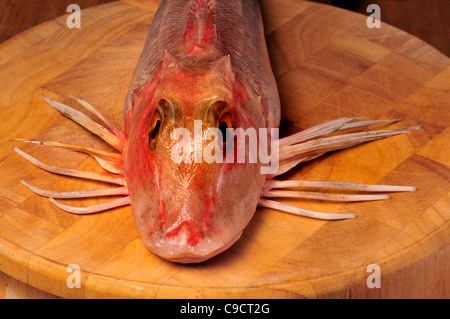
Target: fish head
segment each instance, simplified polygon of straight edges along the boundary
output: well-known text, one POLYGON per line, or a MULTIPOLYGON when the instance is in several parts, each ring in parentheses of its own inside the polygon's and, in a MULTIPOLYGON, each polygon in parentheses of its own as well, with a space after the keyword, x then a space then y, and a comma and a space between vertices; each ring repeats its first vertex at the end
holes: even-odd
POLYGON ((129 135, 125 153, 125 170, 132 208, 138 230, 147 249, 168 260, 183 263, 201 262, 214 256, 225 250, 238 240, 255 212, 265 178, 260 172, 261 164, 257 158, 250 160, 251 143, 256 143, 258 130, 264 123, 260 99, 254 95, 242 79, 233 72, 229 55, 213 61, 182 61, 166 53, 157 75, 148 81, 140 94, 136 97, 132 111, 129 135), (252 140, 249 136, 252 131, 257 136, 252 140), (239 144, 242 139, 248 143, 239 144))

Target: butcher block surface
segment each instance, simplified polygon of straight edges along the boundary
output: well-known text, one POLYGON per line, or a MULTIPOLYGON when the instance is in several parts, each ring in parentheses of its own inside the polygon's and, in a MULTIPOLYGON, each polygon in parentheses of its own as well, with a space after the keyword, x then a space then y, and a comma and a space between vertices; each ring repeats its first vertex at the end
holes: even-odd
MULTIPOLYGON (((299 207, 326 212, 348 212, 357 214, 356 220, 325 221, 295 216, 270 209, 259 208, 238 242, 222 254, 201 264, 181 265, 163 260, 147 250, 138 235, 130 208, 126 207, 88 216, 78 216, 63 212, 46 199, 34 194, 19 182, 23 179, 38 187, 54 190, 74 190, 106 187, 105 184, 49 174, 28 163, 12 150, 16 146, 50 165, 101 171, 94 160, 83 154, 41 146, 8 141, 13 138, 26 138, 64 142, 111 150, 108 145, 61 115, 41 100, 44 95, 76 107, 69 94, 89 101, 122 128, 125 94, 159 1, 119 1, 81 10, 81 29, 69 29, 66 25, 67 15, 39 25, 3 43, 0 48, 0 271, 8 277, 48 293, 65 298, 395 298, 450 298, 450 203, 449 199, 450 129, 450 59, 432 47, 412 36, 382 22, 380 28, 368 28, 365 16, 325 5, 294 0, 272 1, 261 1, 267 43, 282 102, 281 135, 286 135, 335 118, 365 116, 371 119, 404 119, 388 127, 422 126, 421 130, 334 153, 301 165, 280 179, 326 180, 375 184, 412 185, 418 187, 416 192, 391 194, 390 200, 362 203, 335 203, 306 200, 282 200, 299 207), (80 267, 80 287, 68 288, 69 264, 80 267), (374 274, 369 265, 378 265, 381 277, 380 288, 368 288, 367 279, 374 274)), ((101 202, 107 199, 65 200, 71 205, 84 206, 101 202)), ((0 296, 6 293, 0 284, 0 296)))

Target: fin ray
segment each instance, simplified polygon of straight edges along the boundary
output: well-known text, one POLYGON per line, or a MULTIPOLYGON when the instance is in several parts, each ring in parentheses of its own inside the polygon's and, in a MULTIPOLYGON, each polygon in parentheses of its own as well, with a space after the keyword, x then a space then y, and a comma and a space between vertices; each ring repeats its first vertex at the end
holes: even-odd
POLYGON ((128 195, 128 189, 125 187, 113 188, 99 189, 95 189, 72 191, 65 192, 44 190, 34 186, 23 180, 20 182, 35 193, 41 196, 52 198, 63 198, 68 199, 81 198, 100 197, 105 196, 128 195))
POLYGON ((106 142, 122 153, 125 143, 124 136, 118 136, 113 132, 109 129, 99 124, 83 113, 55 100, 42 96, 42 97, 48 104, 86 129, 102 138, 106 142))
POLYGON ((105 211, 116 207, 125 206, 130 204, 130 196, 125 197, 96 205, 81 207, 77 207, 64 204, 57 201, 53 198, 49 198, 50 201, 58 207, 63 210, 70 213, 82 215, 91 214, 105 211))
POLYGON ((21 150, 17 147, 14 147, 14 150, 25 159, 27 160, 39 168, 52 173, 69 176, 87 179, 101 181, 120 185, 125 186, 126 182, 124 176, 120 174, 117 175, 109 173, 92 172, 76 169, 62 168, 45 164, 46 163, 41 162, 32 156, 21 150))
POLYGON ((314 218, 316 219, 331 220, 339 220, 344 219, 355 218, 356 215, 349 213, 325 213, 308 210, 287 204, 271 200, 264 199, 260 199, 258 203, 259 206, 270 208, 278 210, 296 215, 314 218))

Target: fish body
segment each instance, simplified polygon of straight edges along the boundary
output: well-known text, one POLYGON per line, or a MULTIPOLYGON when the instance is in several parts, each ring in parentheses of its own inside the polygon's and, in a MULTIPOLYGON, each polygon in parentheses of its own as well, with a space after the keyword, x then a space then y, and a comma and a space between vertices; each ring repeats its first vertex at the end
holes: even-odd
POLYGON ((22 181, 33 192, 46 197, 61 209, 74 214, 92 214, 131 204, 137 228, 144 244, 149 250, 167 260, 182 263, 202 262, 224 251, 237 241, 254 214, 258 205, 298 215, 329 220, 355 218, 355 214, 314 212, 273 200, 273 198, 303 198, 332 201, 362 201, 388 199, 388 195, 348 194, 337 195, 295 190, 299 188, 327 188, 369 192, 415 191, 413 186, 365 185, 341 182, 280 180, 274 179, 299 164, 329 152, 412 131, 418 127, 338 134, 340 131, 373 125, 391 123, 399 120, 360 121, 364 118, 342 118, 326 122, 286 137, 280 138, 276 135, 280 120, 280 102, 266 47, 260 11, 257 0, 163 0, 154 18, 126 96, 124 111, 125 128, 123 132, 85 100, 73 98, 92 114, 95 119, 62 103, 43 97, 48 104, 116 148, 117 152, 108 152, 77 145, 48 141, 22 139, 18 141, 63 148, 91 155, 108 172, 91 172, 48 165, 15 147, 15 151, 37 167, 53 173, 100 181, 121 186, 110 188, 61 192, 41 189, 22 181), (108 202, 86 207, 76 207, 63 204, 54 199, 97 197, 123 196, 108 202), (252 157, 255 153, 252 149, 253 144, 265 145, 272 155, 269 161, 277 163, 275 171, 264 171, 268 162, 263 156, 252 157))
POLYGON ((259 163, 208 163, 204 162, 176 163, 169 157, 175 143, 170 134, 174 128, 187 128, 194 136, 194 120, 201 121, 203 134, 210 128, 219 128, 225 117, 229 128, 256 129, 278 127, 280 116, 280 105, 275 81, 271 68, 264 38, 262 21, 257 0, 232 1, 206 0, 172 0, 162 2, 153 21, 127 95, 124 114, 129 123, 127 130, 128 138, 124 165, 131 202, 138 229, 146 245, 150 250, 167 259, 182 262, 202 261, 224 250, 237 240, 255 212, 266 176, 259 174, 260 167, 259 163), (153 138, 149 124, 155 116, 161 121, 153 138))

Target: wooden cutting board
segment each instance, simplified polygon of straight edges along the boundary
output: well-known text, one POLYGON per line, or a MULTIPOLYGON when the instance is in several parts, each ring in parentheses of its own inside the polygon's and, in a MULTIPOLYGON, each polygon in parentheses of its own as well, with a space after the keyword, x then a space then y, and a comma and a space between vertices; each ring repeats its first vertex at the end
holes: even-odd
MULTIPOLYGON (((9 138, 32 138, 76 143, 106 149, 105 144, 53 110, 39 97, 43 94, 74 106, 67 95, 72 94, 90 102, 122 127, 122 109, 126 91, 157 5, 158 1, 116 2, 82 10, 80 30, 66 28, 66 16, 39 25, 2 44, 0 48, 0 171, 0 271, 31 286, 62 297, 231 298, 299 298, 450 297, 449 167, 450 163, 450 59, 420 40, 384 23, 377 29, 367 28, 365 16, 328 6, 308 2, 288 0, 273 2, 261 1, 269 50, 282 101, 282 134, 288 134, 334 118, 349 116, 366 116, 372 119, 403 118, 394 127, 423 125, 421 130, 332 154, 303 165, 283 178, 294 179, 343 181, 376 184, 415 185, 418 192, 393 194, 389 201, 340 204, 296 200, 284 201, 304 208, 328 212, 351 212, 358 215, 357 219, 329 222, 294 216, 260 207, 240 240, 228 250, 207 262, 195 265, 179 265, 162 260, 145 249, 137 233, 129 206, 92 216, 74 216, 59 210, 46 199, 33 194, 19 182, 22 178, 39 187, 55 190, 71 190, 100 187, 105 185, 49 174, 31 165, 12 151, 13 146, 18 146, 44 162, 59 166, 100 170, 92 160, 84 155, 38 146, 5 141, 9 138), (81 267, 80 288, 67 288, 68 264, 81 267), (369 265, 379 266, 381 288, 368 288, 367 277, 376 274, 369 265)), ((72 205, 94 204, 95 200, 79 200, 72 205)))

